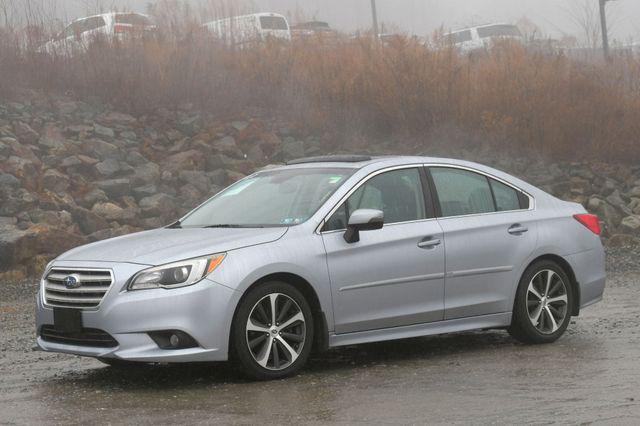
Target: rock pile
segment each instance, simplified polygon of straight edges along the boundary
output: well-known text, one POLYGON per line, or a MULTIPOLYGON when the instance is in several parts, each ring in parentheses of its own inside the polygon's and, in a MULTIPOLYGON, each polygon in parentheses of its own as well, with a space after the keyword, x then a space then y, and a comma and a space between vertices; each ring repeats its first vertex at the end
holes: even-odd
MULTIPOLYGON (((326 138, 301 137, 274 120, 254 118, 228 121, 216 119, 187 105, 175 111, 159 109, 153 114, 136 117, 115 111, 106 106, 99 107, 59 97, 53 98, 30 95, 23 101, 0 104, 0 276, 19 278, 38 273, 49 258, 79 244, 168 224, 225 186, 264 165, 302 156, 328 153, 326 138)), ((564 164, 526 159, 500 158, 480 152, 451 152, 452 156, 464 157, 489 164, 518 175, 560 197, 580 202, 604 219, 606 235, 613 244, 637 244, 640 233, 640 167, 619 167, 615 165, 580 163, 564 164)), ((389 143, 367 147, 370 153, 389 152, 389 143)), ((400 143, 398 152, 417 151, 400 143)))

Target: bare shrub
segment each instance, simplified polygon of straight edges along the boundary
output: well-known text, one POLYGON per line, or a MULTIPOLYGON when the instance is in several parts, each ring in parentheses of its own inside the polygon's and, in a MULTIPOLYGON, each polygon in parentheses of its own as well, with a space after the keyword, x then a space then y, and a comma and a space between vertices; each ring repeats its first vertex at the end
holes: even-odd
POLYGON ((310 39, 286 44, 273 42, 247 49, 229 49, 194 28, 171 37, 162 32, 152 39, 117 42, 97 40, 85 54, 69 57, 40 54, 31 50, 22 51, 18 42, 0 41, 0 65, 3 77, 0 90, 7 90, 5 80, 18 79, 22 85, 52 92, 71 92, 82 98, 100 99, 130 111, 145 113, 161 106, 171 108, 188 101, 217 114, 232 114, 255 108, 286 115, 311 129, 329 131, 336 135, 353 133, 376 138, 400 135, 425 138, 442 127, 451 126, 473 134, 497 149, 541 152, 566 158, 637 161, 640 155, 640 59, 629 55, 617 57, 611 62, 580 62, 557 52, 543 52, 508 43, 474 55, 460 55, 451 47, 428 49, 414 40, 400 37, 384 46, 368 38, 310 39))

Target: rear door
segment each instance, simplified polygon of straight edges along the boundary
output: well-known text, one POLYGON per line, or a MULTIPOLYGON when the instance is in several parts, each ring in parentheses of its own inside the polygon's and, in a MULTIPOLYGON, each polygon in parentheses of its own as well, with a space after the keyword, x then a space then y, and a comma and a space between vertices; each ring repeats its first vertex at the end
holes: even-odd
POLYGON ((520 277, 518 275, 524 261, 534 250, 537 240, 537 228, 530 209, 531 197, 503 182, 475 171, 452 167, 430 167, 430 180, 437 200, 438 220, 443 230, 446 252, 445 301, 445 319, 459 318, 480 315, 508 312, 512 310, 511 297, 520 277))
POLYGON ((430 196, 425 196, 426 176, 421 165, 382 172, 371 177, 357 188, 327 221, 322 233, 326 251, 334 308, 335 333, 344 333, 407 325, 442 320, 443 316, 444 266, 444 248, 442 242, 442 231, 438 222, 434 219, 430 196), (343 237, 349 213, 361 208, 379 209, 385 213, 383 229, 360 232, 360 241, 348 244, 343 237))

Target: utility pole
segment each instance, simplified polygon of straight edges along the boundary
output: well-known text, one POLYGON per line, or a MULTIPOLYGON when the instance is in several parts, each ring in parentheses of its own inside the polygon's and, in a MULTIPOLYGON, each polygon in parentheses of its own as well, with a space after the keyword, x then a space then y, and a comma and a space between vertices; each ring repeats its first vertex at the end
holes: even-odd
POLYGON ((378 20, 377 15, 376 0, 371 0, 371 8, 372 12, 373 26, 374 39, 377 43, 379 36, 378 20))
POLYGON ((606 3, 615 0, 599 0, 600 12, 601 28, 603 49, 604 53, 605 59, 610 60, 610 50, 608 34, 608 29, 606 11, 606 3))
POLYGON ((608 60, 610 59, 609 46, 608 33, 606 11, 606 4, 608 0, 599 0, 600 18, 601 23, 602 45, 603 50, 605 59, 608 60))

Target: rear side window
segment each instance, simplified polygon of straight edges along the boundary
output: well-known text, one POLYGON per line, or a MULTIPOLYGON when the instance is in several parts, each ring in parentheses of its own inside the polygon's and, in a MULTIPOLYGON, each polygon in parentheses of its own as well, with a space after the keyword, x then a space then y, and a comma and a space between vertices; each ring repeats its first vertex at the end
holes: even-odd
POLYGON ((442 216, 455 216, 493 212, 495 211, 494 203, 488 179, 483 175, 465 170, 460 169, 436 167, 430 169, 440 205, 442 216))
POLYGON ((261 28, 265 30, 288 30, 288 26, 286 21, 283 17, 271 16, 261 16, 260 18, 261 28))
POLYGON ((374 209, 383 211, 385 224, 404 222, 424 219, 427 217, 423 190, 419 170, 414 168, 390 171, 380 174, 370 179, 356 190, 347 200, 328 220, 323 231, 345 229, 351 213, 358 209, 374 209))
POLYGON ((517 210, 521 208, 518 193, 515 189, 493 179, 490 179, 491 188, 492 188, 495 199, 497 211, 504 211, 517 210))
POLYGON ((478 34, 480 38, 499 37, 520 37, 521 33, 517 27, 513 25, 494 25, 492 26, 477 28, 478 34))
POLYGON ((119 24, 127 24, 135 26, 145 26, 152 25, 152 22, 146 17, 142 15, 138 14, 119 14, 115 16, 115 22, 119 24))

